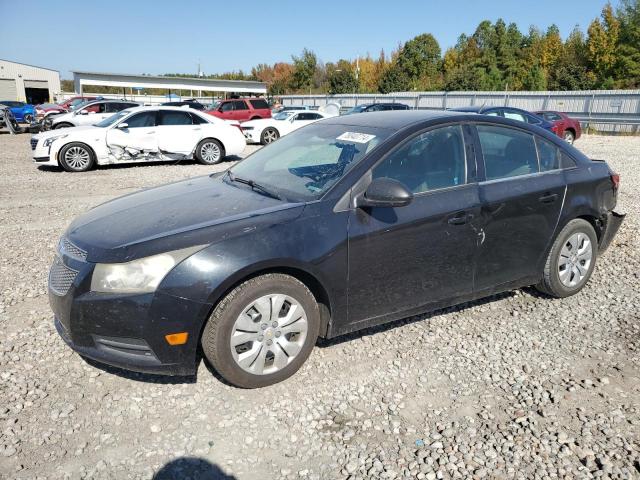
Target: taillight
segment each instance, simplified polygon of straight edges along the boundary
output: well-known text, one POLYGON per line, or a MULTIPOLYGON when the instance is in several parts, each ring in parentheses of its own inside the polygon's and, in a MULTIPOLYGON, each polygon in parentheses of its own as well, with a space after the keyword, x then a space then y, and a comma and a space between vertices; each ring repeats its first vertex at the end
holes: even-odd
POLYGON ((620 182, 620 175, 616 173, 611 173, 610 177, 613 187, 614 191, 618 190, 620 182))

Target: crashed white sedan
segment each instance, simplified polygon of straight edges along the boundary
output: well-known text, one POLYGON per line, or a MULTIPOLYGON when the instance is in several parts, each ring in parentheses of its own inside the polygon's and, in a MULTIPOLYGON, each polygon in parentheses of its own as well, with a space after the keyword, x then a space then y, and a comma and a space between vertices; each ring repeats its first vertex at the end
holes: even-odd
POLYGON ((268 119, 259 119, 247 121, 241 124, 244 135, 249 143, 259 143, 263 145, 271 143, 281 137, 297 129, 322 119, 337 115, 337 112, 307 111, 285 110, 268 119))
POLYGON ((44 132, 34 135, 31 140, 34 162, 38 165, 59 166, 70 172, 86 171, 96 165, 159 161, 174 161, 194 158, 204 164, 212 165, 218 163, 226 156, 239 155, 246 146, 245 139, 237 126, 187 107, 165 107, 158 106, 130 108, 117 113, 92 126, 82 126, 44 132))

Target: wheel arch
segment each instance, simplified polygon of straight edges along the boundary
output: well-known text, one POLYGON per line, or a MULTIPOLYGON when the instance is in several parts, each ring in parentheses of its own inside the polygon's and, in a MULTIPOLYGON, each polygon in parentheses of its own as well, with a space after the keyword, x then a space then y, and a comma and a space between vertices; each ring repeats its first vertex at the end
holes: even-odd
POLYGON ((221 301, 233 290, 241 284, 253 278, 268 274, 278 273, 288 275, 298 280, 308 288, 314 297, 319 307, 320 318, 321 322, 320 327, 320 337, 325 337, 327 333, 332 313, 332 301, 328 292, 322 281, 314 274, 307 269, 300 265, 258 265, 246 268, 239 271, 224 284, 217 289, 211 294, 208 305, 212 306, 208 310, 200 328, 198 342, 200 342, 204 329, 210 316, 221 301))
POLYGON ((68 145, 76 143, 84 146, 88 148, 93 155, 94 157, 94 161, 97 166, 98 162, 98 157, 96 153, 95 149, 88 144, 84 142, 75 140, 73 140, 66 142, 63 146, 59 147, 56 153, 56 159, 58 163, 59 166, 61 166, 60 159, 60 155, 62 150, 68 145))

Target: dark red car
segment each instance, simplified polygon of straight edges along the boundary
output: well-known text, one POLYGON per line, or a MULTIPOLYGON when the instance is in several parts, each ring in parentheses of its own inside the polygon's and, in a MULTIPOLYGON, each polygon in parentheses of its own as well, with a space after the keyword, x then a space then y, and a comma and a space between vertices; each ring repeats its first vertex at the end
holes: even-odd
POLYGON ((571 118, 565 113, 554 111, 537 111, 536 114, 543 117, 546 120, 553 123, 555 133, 566 141, 571 144, 581 136, 581 126, 579 121, 571 118))
POLYGON ((245 121, 249 120, 271 118, 271 111, 268 102, 262 98, 237 98, 235 99, 223 100, 216 104, 215 107, 207 112, 212 115, 225 120, 245 121))
POLYGON ((67 110, 72 110, 76 106, 81 103, 92 100, 96 100, 98 97, 90 96, 75 96, 70 98, 59 104, 59 105, 67 110))

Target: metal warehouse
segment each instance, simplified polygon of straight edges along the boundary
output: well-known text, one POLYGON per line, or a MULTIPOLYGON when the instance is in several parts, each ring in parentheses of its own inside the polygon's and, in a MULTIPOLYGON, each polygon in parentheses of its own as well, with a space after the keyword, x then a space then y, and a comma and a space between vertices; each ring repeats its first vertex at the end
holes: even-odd
POLYGON ((46 102, 53 101, 55 96, 61 92, 60 79, 59 71, 0 59, 0 100, 20 101, 24 101, 31 104, 38 104, 46 102))

